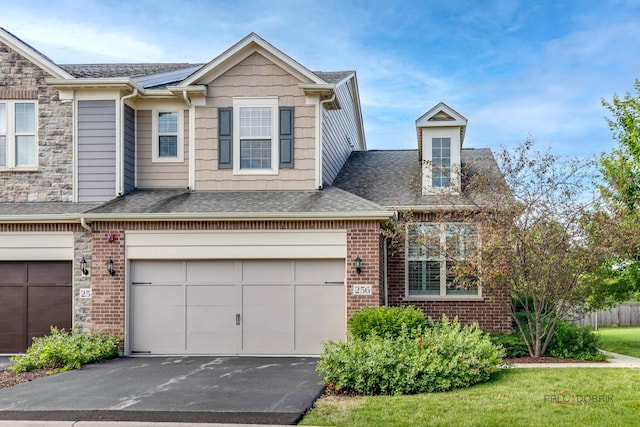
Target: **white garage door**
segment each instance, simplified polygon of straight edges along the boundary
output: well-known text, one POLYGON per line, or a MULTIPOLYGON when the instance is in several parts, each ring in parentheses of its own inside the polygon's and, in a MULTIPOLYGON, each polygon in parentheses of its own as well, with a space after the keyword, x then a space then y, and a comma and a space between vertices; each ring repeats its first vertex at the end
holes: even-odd
POLYGON ((345 332, 345 260, 220 260, 216 261, 131 261, 130 349, 132 354, 253 354, 257 355, 294 354, 307 355, 320 354, 323 340, 343 339, 345 332))

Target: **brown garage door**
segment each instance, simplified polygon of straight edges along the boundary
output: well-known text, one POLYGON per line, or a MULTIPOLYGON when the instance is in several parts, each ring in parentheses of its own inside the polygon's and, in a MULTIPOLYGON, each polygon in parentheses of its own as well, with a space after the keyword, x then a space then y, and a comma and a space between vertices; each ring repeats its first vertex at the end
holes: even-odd
POLYGON ((72 262, 0 262, 0 353, 23 353, 31 343, 32 338, 48 334, 51 325, 70 330, 72 325, 72 262))

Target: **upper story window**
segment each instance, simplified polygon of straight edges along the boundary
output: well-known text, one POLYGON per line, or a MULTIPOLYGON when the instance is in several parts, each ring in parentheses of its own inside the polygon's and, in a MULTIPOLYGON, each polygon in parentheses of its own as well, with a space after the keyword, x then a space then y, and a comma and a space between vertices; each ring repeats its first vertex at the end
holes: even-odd
POLYGON ((153 162, 180 162, 184 161, 183 130, 183 112, 179 110, 162 109, 153 111, 153 162))
POLYGON ((274 111, 274 107, 244 107, 242 106, 238 108, 239 112, 239 149, 240 147, 239 165, 240 169, 271 169, 272 165, 273 143, 274 139, 273 130, 274 125, 273 121, 274 111))
POLYGON ((451 138, 432 138, 432 187, 436 188, 447 187, 451 186, 451 138))
POLYGON ((233 145, 236 155, 233 160, 234 173, 245 174, 274 174, 278 172, 278 98, 235 98, 234 102, 233 121, 234 134, 233 145))
POLYGON ((406 248, 406 270, 407 296, 412 297, 420 296, 427 297, 480 297, 480 290, 476 283, 475 277, 467 277, 455 268, 459 266, 467 266, 477 261, 478 235, 476 224, 468 223, 416 223, 407 225, 406 248))
POLYGON ((34 101, 8 101, 0 100, 0 168, 32 168, 37 166, 37 103, 34 101))

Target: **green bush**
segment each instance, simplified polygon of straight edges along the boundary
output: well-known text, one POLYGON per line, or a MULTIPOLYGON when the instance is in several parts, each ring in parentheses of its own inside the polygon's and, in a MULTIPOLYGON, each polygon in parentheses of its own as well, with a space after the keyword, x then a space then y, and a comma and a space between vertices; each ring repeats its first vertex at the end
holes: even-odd
POLYGON ((424 330, 424 335, 417 337, 410 333, 406 326, 402 327, 396 338, 388 334, 383 336, 374 334, 362 339, 352 333, 346 341, 325 343, 322 356, 317 368, 329 390, 339 393, 355 393, 363 395, 391 395, 446 391, 452 389, 465 387, 488 380, 497 369, 503 355, 502 350, 492 344, 488 337, 476 326, 461 326, 457 320, 450 322, 443 316, 442 322, 435 327, 424 330))
POLYGON ((362 339, 366 339, 373 335, 381 337, 389 337, 394 338, 400 336, 404 327, 407 333, 414 336, 422 335, 426 326, 426 320, 422 311, 412 306, 406 307, 365 307, 353 314, 349 321, 349 333, 353 336, 362 339))
POLYGON ((557 358, 587 360, 605 360, 606 356, 599 351, 600 345, 600 336, 593 332, 592 328, 587 326, 580 326, 572 322, 564 321, 560 321, 550 344, 546 355, 557 358))
POLYGON ((529 353, 528 349, 520 333, 515 332, 513 333, 491 333, 489 336, 494 345, 501 345, 504 349, 506 358, 528 357, 529 353))
POLYGON ((44 368, 56 372, 60 372, 79 368, 84 364, 98 362, 117 357, 119 339, 112 335, 104 337, 95 331, 89 334, 74 333, 70 334, 63 329, 52 327, 50 335, 33 339, 33 344, 29 347, 24 355, 14 356, 9 359, 14 363, 10 368, 15 374, 44 368))

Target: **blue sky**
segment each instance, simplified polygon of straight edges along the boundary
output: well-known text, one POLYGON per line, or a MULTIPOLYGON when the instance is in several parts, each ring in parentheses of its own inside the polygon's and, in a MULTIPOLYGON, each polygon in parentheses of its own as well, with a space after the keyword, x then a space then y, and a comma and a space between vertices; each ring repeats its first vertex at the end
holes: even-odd
POLYGON ((441 100, 469 119, 465 147, 512 147, 529 137, 536 139, 539 148, 550 147, 555 154, 586 157, 610 150, 614 146, 600 99, 632 91, 634 79, 640 78, 640 2, 634 0, 516 1, 455 0, 375 1, 324 0, 320 1, 249 1, 187 0, 178 2, 69 0, 25 1, 3 4, 0 25, 35 47, 58 63, 123 62, 207 62, 253 31, 313 71, 357 70, 368 149, 416 148, 415 120, 441 100))

